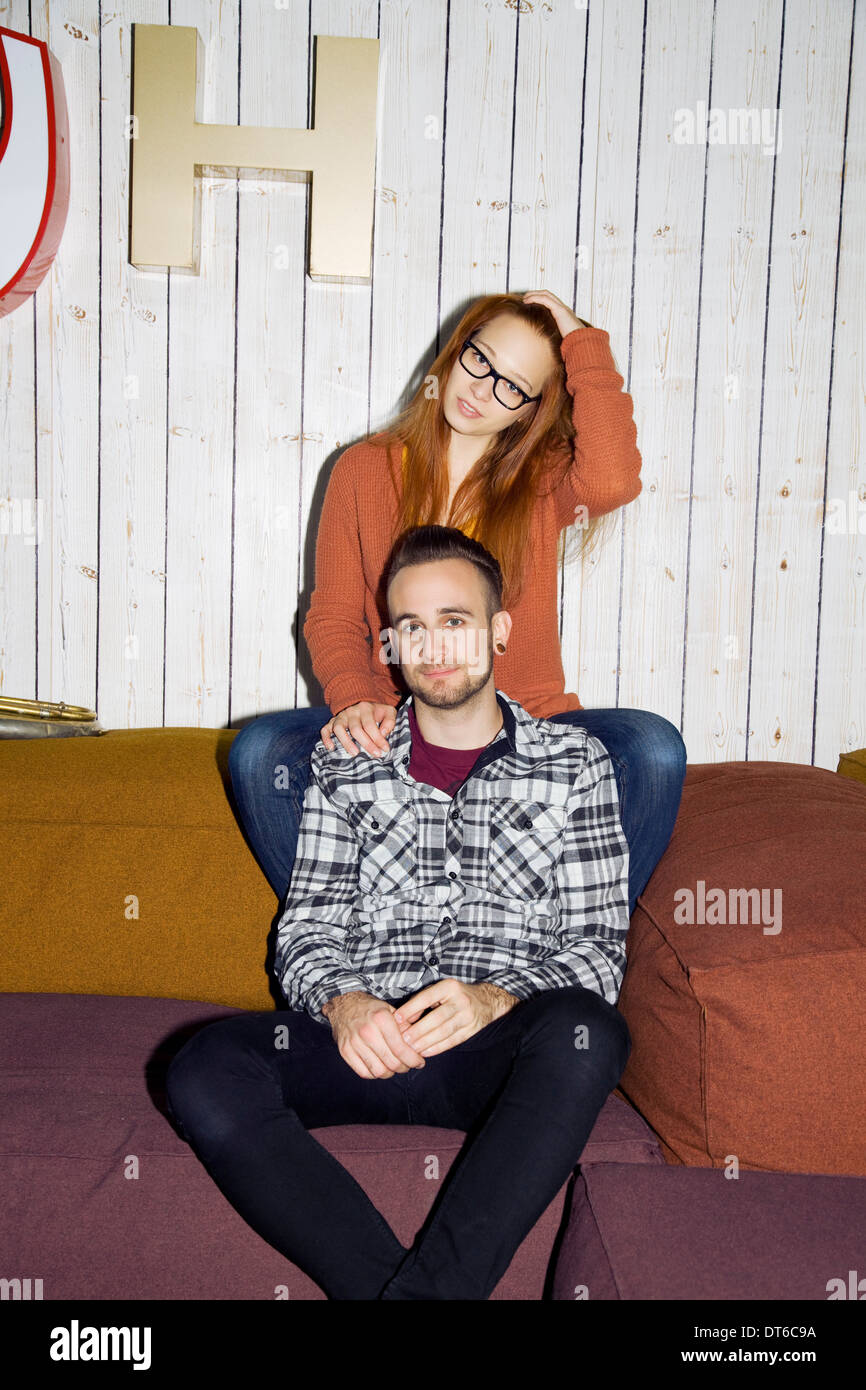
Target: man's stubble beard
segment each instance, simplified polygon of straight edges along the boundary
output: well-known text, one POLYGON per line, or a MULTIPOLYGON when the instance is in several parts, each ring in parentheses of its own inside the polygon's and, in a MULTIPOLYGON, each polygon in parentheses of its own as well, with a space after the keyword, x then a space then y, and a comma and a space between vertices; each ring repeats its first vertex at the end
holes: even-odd
POLYGON ((466 673, 462 682, 457 685, 451 685, 444 682, 434 682, 427 679, 427 684, 417 686, 404 675, 404 679, 416 701, 437 709, 448 708, 458 708, 468 702, 484 688, 489 680, 493 669, 493 661, 491 655, 486 673, 482 676, 473 679, 466 673))

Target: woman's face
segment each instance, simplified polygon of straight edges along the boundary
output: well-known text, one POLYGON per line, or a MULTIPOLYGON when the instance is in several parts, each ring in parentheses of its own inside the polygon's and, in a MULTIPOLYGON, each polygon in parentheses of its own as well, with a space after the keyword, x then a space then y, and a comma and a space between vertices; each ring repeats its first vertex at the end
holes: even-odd
POLYGON ((503 381, 498 386, 503 402, 494 394, 493 376, 475 377, 457 359, 446 384, 443 400, 444 415, 452 429, 463 435, 482 438, 496 433, 537 410, 538 402, 522 403, 518 409, 511 409, 503 403, 505 396, 523 401, 512 387, 518 387, 530 397, 539 394, 548 375, 555 365, 550 344, 524 321, 512 315, 501 314, 468 336, 476 350, 472 357, 472 365, 476 371, 485 370, 488 363, 510 383, 510 390, 503 381))

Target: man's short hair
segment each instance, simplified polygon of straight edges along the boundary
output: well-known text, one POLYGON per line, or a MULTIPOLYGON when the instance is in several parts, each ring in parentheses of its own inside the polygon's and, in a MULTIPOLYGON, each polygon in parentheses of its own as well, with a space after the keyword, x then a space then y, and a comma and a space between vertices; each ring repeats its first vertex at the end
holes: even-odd
POLYGON ((467 560, 477 568, 483 578, 487 600, 487 622, 502 606, 503 578, 501 568, 495 556, 480 543, 457 528, 431 524, 412 528, 404 532, 395 543, 386 571, 385 594, 395 576, 401 569, 412 565, 454 558, 467 560))

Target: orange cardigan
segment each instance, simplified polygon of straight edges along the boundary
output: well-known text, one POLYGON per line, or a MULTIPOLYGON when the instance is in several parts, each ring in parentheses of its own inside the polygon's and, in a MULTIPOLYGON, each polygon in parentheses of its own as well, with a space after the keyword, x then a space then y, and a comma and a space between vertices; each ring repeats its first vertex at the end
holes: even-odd
MULTIPOLYGON (((494 685, 537 718, 583 707, 575 693, 565 692, 558 626, 557 581, 557 544, 560 531, 574 520, 577 504, 584 503, 590 516, 609 512, 633 500, 642 489, 632 401, 613 362, 607 331, 587 326, 568 333, 561 342, 576 431, 572 464, 553 488, 538 495, 527 539, 528 566, 520 599, 509 611, 513 624, 505 654, 494 654, 494 685)), ((392 678, 393 667, 379 660, 380 631, 390 625, 387 610, 377 606, 376 592, 393 542, 393 532, 402 491, 402 449, 397 443, 388 447, 376 436, 348 447, 335 463, 325 494, 316 545, 315 584, 303 629, 314 671, 332 713, 363 700, 397 706, 406 690, 392 678)))

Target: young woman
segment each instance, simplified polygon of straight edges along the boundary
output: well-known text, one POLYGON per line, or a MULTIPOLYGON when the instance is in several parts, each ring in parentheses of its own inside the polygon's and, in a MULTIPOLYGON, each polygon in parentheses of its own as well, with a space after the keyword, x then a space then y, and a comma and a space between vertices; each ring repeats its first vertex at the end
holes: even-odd
POLYGON ((637 496, 641 488, 632 402, 614 365, 607 332, 587 325, 550 291, 482 296, 463 316, 408 406, 389 426, 343 451, 329 478, 317 536, 315 585, 303 630, 314 670, 328 705, 263 715, 237 733, 228 762, 238 810, 251 847, 280 901, 285 895, 293 866, 312 749, 321 737, 329 750, 339 742, 349 754, 383 755, 404 691, 379 642, 389 624, 380 583, 389 552, 400 531, 427 522, 457 526, 497 555, 504 577, 503 606, 513 618, 509 643, 494 659, 494 685, 536 716, 581 725, 605 744, 615 768, 623 829, 630 846, 629 912, 669 842, 681 798, 687 756, 680 733, 670 721, 647 710, 613 708, 584 710, 576 694, 565 691, 558 630, 557 573, 566 535, 579 535, 585 550, 596 542, 603 518, 637 496))

